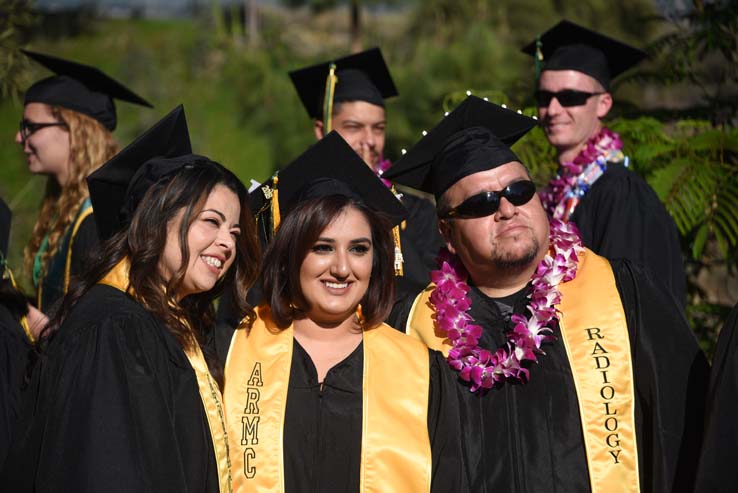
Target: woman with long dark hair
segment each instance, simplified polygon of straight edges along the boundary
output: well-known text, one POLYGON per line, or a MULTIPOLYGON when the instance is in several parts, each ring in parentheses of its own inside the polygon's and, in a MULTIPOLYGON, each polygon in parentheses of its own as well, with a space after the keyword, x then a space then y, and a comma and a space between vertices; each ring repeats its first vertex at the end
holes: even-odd
POLYGON ((463 491, 457 429, 460 420, 445 390, 451 385, 441 356, 381 322, 391 310, 394 285, 394 245, 391 230, 406 214, 400 202, 388 191, 335 131, 321 140, 255 194, 265 197, 274 217, 282 218, 263 263, 263 292, 266 304, 258 307, 256 318, 247 318, 234 333, 225 368, 225 397, 235 490, 280 492, 463 491))
MULTIPOLYGON (((231 474, 221 393, 222 373, 207 348, 214 317, 212 304, 226 281, 237 290, 236 299, 245 300, 246 290, 256 278, 259 253, 246 190, 234 174, 208 158, 192 154, 183 111, 180 106, 90 177, 90 190, 100 233, 105 238, 99 258, 66 297, 60 311, 47 328, 50 338, 37 378, 38 389, 31 424, 6 470, 3 484, 15 491, 160 491, 225 492, 231 490, 231 474)), ((244 304, 245 313, 254 312, 244 304)))
POLYGON ((82 273, 85 257, 97 247, 98 238, 95 228, 86 180, 88 175, 115 155, 119 148, 112 135, 117 123, 116 109, 113 99, 118 99, 150 107, 149 103, 100 71, 93 67, 34 52, 23 51, 27 56, 56 73, 31 85, 25 93, 23 114, 15 140, 22 149, 31 173, 49 176, 39 214, 24 254, 26 271, 32 273, 38 308, 45 313, 52 310, 56 302, 67 292, 72 276, 82 273))

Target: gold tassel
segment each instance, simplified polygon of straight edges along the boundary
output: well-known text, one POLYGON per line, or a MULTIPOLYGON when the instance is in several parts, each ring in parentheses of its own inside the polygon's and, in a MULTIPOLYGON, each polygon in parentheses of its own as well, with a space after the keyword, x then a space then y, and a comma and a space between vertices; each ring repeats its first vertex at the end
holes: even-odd
MULTIPOLYGON (((403 256, 401 247, 400 230, 399 225, 392 228, 395 248, 394 255, 394 268, 395 276, 404 276, 403 261, 404 263, 403 256)), ((394 185, 390 188, 393 194, 397 195, 394 185)))
POLYGON ((332 123, 333 101, 335 89, 338 79, 335 73, 336 67, 335 63, 331 63, 326 81, 325 94, 324 98, 323 111, 324 135, 329 133, 332 129, 332 123))
POLYGON ((276 233, 277 230, 281 221, 278 188, 278 176, 279 175, 275 174, 273 179, 272 202, 272 221, 273 233, 276 233))

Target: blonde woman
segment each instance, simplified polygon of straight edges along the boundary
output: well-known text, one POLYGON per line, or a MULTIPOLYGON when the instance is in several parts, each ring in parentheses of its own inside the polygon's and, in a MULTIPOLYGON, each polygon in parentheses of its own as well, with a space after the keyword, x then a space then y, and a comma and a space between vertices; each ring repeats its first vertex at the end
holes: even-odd
POLYGON ((116 128, 116 112, 113 98, 151 107, 151 105, 96 68, 37 53, 24 51, 26 55, 57 74, 33 84, 26 92, 22 119, 15 140, 23 149, 30 172, 48 176, 45 194, 42 200, 40 212, 24 255, 26 269, 32 273, 37 296, 37 308, 47 312, 67 290, 72 276, 81 273, 82 263, 88 252, 92 251, 97 243, 97 235, 85 179, 93 171, 116 154, 118 147, 111 133, 116 128))

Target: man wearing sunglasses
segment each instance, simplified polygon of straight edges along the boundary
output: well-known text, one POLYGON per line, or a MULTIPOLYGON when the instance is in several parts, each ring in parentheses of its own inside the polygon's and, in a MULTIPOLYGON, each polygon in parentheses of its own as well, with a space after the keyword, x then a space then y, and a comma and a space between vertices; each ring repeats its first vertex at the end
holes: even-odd
POLYGON ((392 181, 435 194, 440 227, 448 250, 433 277, 434 284, 394 310, 389 323, 446 354, 451 370, 458 372, 457 394, 462 420, 463 464, 471 491, 549 492, 612 491, 690 491, 698 451, 707 363, 680 310, 668 292, 628 260, 608 260, 583 247, 575 226, 548 218, 525 166, 509 147, 536 124, 535 120, 471 96, 427 133, 388 173, 392 181))
POLYGON ((540 123, 549 141, 557 150, 560 167, 558 174, 541 194, 545 209, 553 218, 574 222, 578 226, 586 246, 608 258, 628 258, 644 266, 671 291, 676 300, 684 307, 686 300, 686 282, 678 233, 673 221, 655 193, 644 180, 629 169, 629 159, 623 152, 620 137, 601 123, 611 109, 614 102, 608 88, 611 80, 646 57, 643 51, 564 20, 522 49, 534 57, 539 76, 536 97, 540 123))

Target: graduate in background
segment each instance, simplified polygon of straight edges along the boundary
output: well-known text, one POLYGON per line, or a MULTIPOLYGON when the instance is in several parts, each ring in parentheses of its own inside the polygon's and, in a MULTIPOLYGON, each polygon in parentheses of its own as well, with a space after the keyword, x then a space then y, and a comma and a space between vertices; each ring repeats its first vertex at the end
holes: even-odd
POLYGON ((98 240, 85 178, 93 171, 113 156, 119 149, 111 133, 116 128, 117 120, 114 99, 150 107, 149 103, 94 67, 30 51, 22 51, 25 55, 57 74, 34 83, 25 93, 23 116, 15 140, 25 154, 30 172, 49 176, 38 218, 25 252, 25 264, 27 271, 32 273, 34 286, 37 291, 37 309, 46 312, 52 310, 54 305, 68 290, 71 277, 82 273, 84 259, 97 246, 98 240))
POLYGON ((736 457, 738 446, 738 306, 736 303, 721 331, 712 364, 710 383, 707 399, 705 429, 695 491, 701 493, 733 492, 738 491, 738 471, 736 457))
POLYGON ((667 287, 682 308, 686 305, 686 282, 679 236, 674 222, 654 191, 642 178, 629 169, 629 158, 624 154, 623 145, 618 135, 603 125, 602 121, 612 108, 613 100, 609 90, 611 80, 645 58, 645 52, 565 20, 560 22, 524 48, 524 52, 535 57, 540 74, 536 94, 539 120, 548 140, 557 150, 560 171, 541 194, 545 209, 553 218, 576 223, 585 246, 608 259, 626 258, 647 269, 657 281, 667 287))
MULTIPOLYGON (((181 105, 88 178, 98 231, 104 241, 101 254, 78 284, 71 289, 48 330, 52 335, 32 383, 36 391, 30 400, 28 419, 0 479, 2 485, 15 492, 90 491, 121 492, 146 491, 231 492, 231 475, 221 394, 222 372, 205 345, 215 319, 212 304, 226 280, 234 279, 235 299, 245 300, 246 290, 256 277, 259 253, 246 189, 232 172, 207 158, 192 154, 183 110, 181 105)), ((253 312, 245 304, 240 307, 247 313, 253 312)))
POLYGON ((464 459, 474 492, 616 491, 620 493, 691 491, 699 448, 707 363, 677 303, 662 286, 627 260, 609 261, 582 247, 575 226, 547 217, 528 171, 509 147, 536 124, 535 120, 470 96, 423 137, 390 171, 392 180, 436 194, 440 224, 448 249, 431 285, 390 322, 449 356, 449 364, 459 372, 464 459))
POLYGON ((461 475, 458 423, 452 376, 439 353, 381 323, 392 306, 394 285, 392 228, 406 217, 402 204, 376 178, 338 133, 332 131, 278 174, 278 182, 271 180, 252 193, 261 197, 262 211, 270 210, 278 228, 263 262, 263 292, 266 303, 258 308, 256 318, 247 318, 233 335, 225 369, 225 398, 235 491, 303 492, 445 492, 466 490, 461 475))
MULTIPOLYGON (((317 140, 335 129, 379 178, 393 165, 384 155, 387 120, 385 108, 385 99, 397 96, 398 92, 379 48, 373 48, 362 52, 292 71, 289 75, 308 114, 313 121, 313 129, 317 140)), ((407 219, 398 226, 402 255, 402 261, 399 288, 423 287, 429 281, 429 272, 435 267, 435 259, 442 244, 432 204, 427 200, 411 194, 397 194, 408 212, 407 219)), ((383 180, 386 186, 396 192, 389 181, 383 180)))

